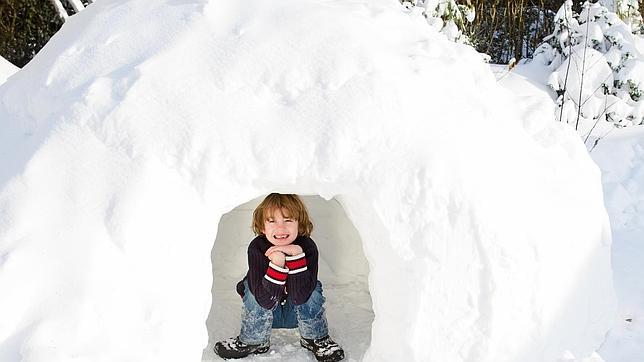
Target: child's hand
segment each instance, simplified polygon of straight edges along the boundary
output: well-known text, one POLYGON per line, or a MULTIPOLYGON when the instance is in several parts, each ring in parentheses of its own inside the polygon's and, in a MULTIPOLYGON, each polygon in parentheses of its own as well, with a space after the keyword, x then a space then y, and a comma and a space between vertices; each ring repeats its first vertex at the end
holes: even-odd
POLYGON ((276 266, 284 267, 285 263, 285 257, 286 257, 284 253, 280 251, 274 251, 270 253, 267 251, 266 255, 273 264, 278 265, 276 266))
POLYGON ((273 246, 268 249, 264 255, 268 256, 272 253, 278 251, 283 253, 283 254, 291 256, 300 254, 304 251, 302 249, 299 245, 289 244, 291 245, 277 246, 273 246))

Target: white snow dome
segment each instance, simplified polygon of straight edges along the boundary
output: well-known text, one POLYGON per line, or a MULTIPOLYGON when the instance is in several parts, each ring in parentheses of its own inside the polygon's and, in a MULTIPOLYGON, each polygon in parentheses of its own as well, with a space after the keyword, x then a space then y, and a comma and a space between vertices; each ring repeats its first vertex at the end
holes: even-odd
POLYGON ((8 78, 19 70, 19 68, 14 65, 4 58, 0 56, 0 85, 2 85, 6 80, 8 78))
POLYGON ((473 48, 449 42, 428 26, 422 15, 405 10, 397 0, 162 0, 148 1, 100 0, 69 20, 35 59, 0 87, 0 361, 199 361, 208 343, 207 319, 213 303, 211 253, 221 216, 237 207, 271 192, 317 195, 340 204, 360 236, 369 271, 368 284, 374 315, 370 344, 362 355, 347 355, 347 361, 553 361, 564 355, 587 356, 599 347, 614 317, 615 303, 609 260, 610 234, 598 171, 575 133, 554 122, 551 105, 520 110, 518 97, 503 91, 473 48))

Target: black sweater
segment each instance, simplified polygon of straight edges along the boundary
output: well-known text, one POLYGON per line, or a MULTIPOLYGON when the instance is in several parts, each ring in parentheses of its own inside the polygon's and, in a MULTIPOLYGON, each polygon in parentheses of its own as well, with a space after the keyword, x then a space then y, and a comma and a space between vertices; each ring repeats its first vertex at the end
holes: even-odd
POLYGON ((245 278, 237 284, 237 291, 243 298, 244 290, 243 280, 247 280, 249 288, 259 305, 267 309, 271 309, 284 298, 288 296, 289 300, 296 305, 304 304, 312 293, 317 284, 318 261, 318 253, 317 246, 311 238, 304 236, 298 236, 293 244, 298 245, 303 249, 303 253, 296 256, 287 256, 286 264, 284 268, 274 265, 264 254, 272 245, 263 234, 252 240, 248 248, 248 263, 249 269, 245 278))

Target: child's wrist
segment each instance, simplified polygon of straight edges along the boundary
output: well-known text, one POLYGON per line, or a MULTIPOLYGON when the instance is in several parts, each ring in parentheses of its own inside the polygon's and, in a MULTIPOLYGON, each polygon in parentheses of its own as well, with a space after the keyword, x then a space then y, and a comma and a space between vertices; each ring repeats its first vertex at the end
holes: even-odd
POLYGON ((271 262, 272 264, 277 266, 281 268, 284 268, 286 264, 286 262, 285 261, 281 262, 282 261, 271 260, 271 262))
POLYGON ((289 255, 289 256, 293 256, 298 255, 302 253, 303 253, 303 249, 298 245, 295 245, 295 251, 294 251, 290 254, 289 255))
POLYGON ((275 251, 269 255, 269 259, 272 263, 281 267, 285 267, 284 266, 286 262, 286 255, 283 253, 279 251, 275 251))

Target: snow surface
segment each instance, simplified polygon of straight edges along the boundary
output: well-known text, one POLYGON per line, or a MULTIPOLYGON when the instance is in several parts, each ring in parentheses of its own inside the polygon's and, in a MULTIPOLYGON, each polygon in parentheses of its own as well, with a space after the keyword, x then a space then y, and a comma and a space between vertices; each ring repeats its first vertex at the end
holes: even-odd
MULTIPOLYGON (((167 0, 152 2, 103 0, 70 18, 37 57, 0 89, 0 361, 188 361, 201 359, 211 336, 230 335, 229 324, 208 325, 210 310, 221 310, 211 292, 219 219, 236 207, 272 191, 317 195, 338 201, 359 233, 369 269, 368 283, 374 317, 369 348, 347 345, 348 359, 378 361, 551 361, 565 356, 590 357, 614 321, 616 307, 609 260, 610 234, 598 170, 574 132, 553 122, 552 106, 538 105, 525 112, 526 99, 501 89, 474 49, 449 42, 417 14, 407 14, 397 1, 246 1, 167 0)), ((278 334, 276 343, 286 343, 294 336, 278 334)))
POLYGON ((602 170, 606 206, 609 213, 615 242, 612 255, 613 270, 615 275, 615 287, 619 303, 620 322, 610 332, 606 341, 602 346, 601 352, 607 362, 640 362, 644 353, 644 281, 641 276, 644 275, 644 196, 644 127, 638 126, 617 130, 599 143, 591 155, 602 170))
POLYGON ((0 56, 0 85, 2 85, 8 78, 19 70, 19 68, 14 65, 4 58, 0 56))
MULTIPOLYGON (((644 126, 639 126, 617 129, 601 124, 602 128, 611 130, 602 138, 590 154, 601 170, 605 202, 611 223, 613 238, 611 259, 616 291, 619 303, 619 317, 599 350, 601 357, 597 361, 616 362, 640 362, 644 353, 644 281, 640 276, 644 274, 644 186, 644 126)), ((501 66, 493 66, 493 70, 500 84, 530 103, 523 107, 530 113, 530 105, 554 103, 554 94, 545 84, 551 70, 535 61, 521 64, 509 72, 501 66)))

